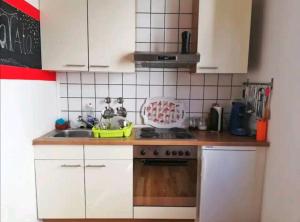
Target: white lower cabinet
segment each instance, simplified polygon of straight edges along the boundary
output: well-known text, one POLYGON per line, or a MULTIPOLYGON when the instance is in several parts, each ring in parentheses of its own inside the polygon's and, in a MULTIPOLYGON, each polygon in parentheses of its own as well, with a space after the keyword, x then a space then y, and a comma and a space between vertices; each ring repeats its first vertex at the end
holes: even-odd
POLYGON ((260 222, 260 213, 264 170, 265 156, 265 152, 264 148, 230 147, 204 147, 202 151, 201 191, 200 196, 200 205, 199 222, 260 222))
POLYGON ((108 218, 133 218, 133 167, 132 146, 89 146, 84 149, 83 146, 37 146, 35 149, 35 163, 36 179, 38 219, 57 219, 108 218), (87 159, 95 157, 99 159, 87 159))
POLYGON ((85 165, 86 202, 86 218, 133 218, 133 166, 132 160, 86 160, 85 165))
POLYGON ((35 160, 36 176, 37 197, 38 213, 38 218, 48 219, 55 218, 63 219, 66 218, 85 218, 85 206, 84 183, 84 169, 83 160, 35 160))

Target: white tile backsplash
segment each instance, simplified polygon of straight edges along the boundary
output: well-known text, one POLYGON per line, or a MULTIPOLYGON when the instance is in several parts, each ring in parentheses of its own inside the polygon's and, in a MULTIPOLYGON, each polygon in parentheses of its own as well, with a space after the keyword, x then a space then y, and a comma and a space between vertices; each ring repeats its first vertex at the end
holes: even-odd
POLYGON ((217 97, 217 87, 215 86, 205 86, 204 89, 204 99, 216 99, 217 97))
POLYGON ((177 98, 180 99, 190 99, 190 86, 178 86, 177 89, 177 98))
MULTIPOLYGON (((88 112, 87 104, 92 103, 96 111, 96 116, 99 117, 101 112, 108 105, 104 103, 104 98, 108 96, 112 97, 112 107, 116 107, 121 106, 115 102, 117 97, 124 97, 124 106, 128 111, 128 119, 138 124, 143 124, 140 112, 146 98, 163 96, 177 99, 185 104, 186 111, 189 116, 196 116, 207 115, 212 104, 217 102, 224 107, 226 115, 230 112, 231 106, 231 100, 235 98, 241 98, 242 94, 242 83, 246 81, 246 75, 230 74, 191 74, 188 69, 159 69, 137 68, 135 73, 113 73, 61 72, 57 73, 58 88, 60 99, 59 105, 62 117, 70 119, 72 126, 75 126, 78 115, 84 115, 88 112)), ((192 23, 192 0, 136 0, 136 27, 136 51, 169 51, 176 52, 181 50, 181 33, 184 31, 191 31, 192 23)))
POLYGON ((137 98, 147 98, 151 95, 149 94, 150 92, 150 86, 137 86, 137 98))
POLYGON ((165 1, 163 0, 151 0, 151 9, 152 13, 164 13, 165 9, 165 1))
POLYGON ((142 85, 146 84, 146 85, 148 84, 149 86, 150 80, 150 73, 148 72, 137 72, 137 84, 142 84, 142 85))
POLYGON ((136 7, 137 5, 136 10, 138 12, 148 12, 149 14, 150 10, 151 0, 140 0, 136 1, 136 7))
POLYGON ((178 73, 178 85, 188 85, 189 87, 190 83, 191 77, 190 73, 189 73, 182 72, 178 73))
POLYGON ((150 97, 159 97, 163 96, 163 86, 150 86, 150 97))
POLYGON ((68 88, 68 97, 81 97, 81 85, 70 85, 69 83, 68 88))
POLYGON ((178 19, 179 21, 179 15, 177 14, 166 14, 165 17, 165 28, 178 28, 179 26, 178 19))
POLYGON ((192 13, 193 9, 193 0, 180 0, 180 13, 192 13))
POLYGON ((202 86, 191 86, 191 99, 203 99, 204 87, 202 86))
POLYGON ((86 85, 82 84, 82 97, 95 97, 95 86, 93 85, 86 85))
POLYGON ((120 73, 109 73, 109 84, 122 84, 122 74, 120 73))
POLYGON ((166 0, 166 13, 179 13, 179 4, 180 0, 166 0))
POLYGON ((95 80, 95 75, 94 73, 84 72, 81 74, 81 80, 83 84, 94 84, 95 80))
POLYGON ((123 76, 123 84, 136 84, 136 73, 124 73, 123 76))
POLYGON ((136 23, 137 27, 142 27, 149 28, 150 26, 151 18, 150 14, 144 14, 140 13, 142 14, 137 14, 136 17, 136 23))
POLYGON ((109 95, 107 96, 114 98, 122 97, 122 85, 110 85, 109 88, 109 95))
MULTIPOLYGON (((151 27, 154 28, 164 28, 164 14, 153 14, 151 17, 151 27)), ((148 26, 145 27, 150 27, 150 22, 148 26)))
POLYGON ((176 86, 164 86, 164 97, 173 98, 177 97, 176 96, 176 86))
POLYGON ((164 75, 164 85, 176 85, 177 83, 177 72, 165 72, 164 75))
POLYGON ((95 73, 96 84, 108 84, 108 73, 95 73))
POLYGON ((164 41, 164 29, 151 29, 151 42, 159 43, 163 43, 164 41))
POLYGON ((164 77, 163 72, 151 72, 150 75, 150 85, 163 85, 164 77))
POLYGON ((123 97, 126 98, 135 98, 136 96, 136 86, 134 85, 123 85, 123 97))
POLYGON ((108 95, 108 85, 96 85, 96 97, 107 97, 108 95))
POLYGON ((182 14, 181 16, 180 14, 179 24, 179 28, 186 29, 192 28, 192 15, 190 14, 182 14))
POLYGON ((80 83, 81 81, 81 74, 79 73, 69 72, 67 78, 68 83, 80 83))

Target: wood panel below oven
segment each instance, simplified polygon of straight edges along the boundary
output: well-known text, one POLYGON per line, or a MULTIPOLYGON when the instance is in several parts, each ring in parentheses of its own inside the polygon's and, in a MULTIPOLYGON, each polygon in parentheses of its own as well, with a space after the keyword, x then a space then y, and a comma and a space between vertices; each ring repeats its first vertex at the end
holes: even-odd
POLYGON ((47 219, 45 220, 41 220, 44 222, 159 222, 192 222, 195 220, 187 219, 47 219))

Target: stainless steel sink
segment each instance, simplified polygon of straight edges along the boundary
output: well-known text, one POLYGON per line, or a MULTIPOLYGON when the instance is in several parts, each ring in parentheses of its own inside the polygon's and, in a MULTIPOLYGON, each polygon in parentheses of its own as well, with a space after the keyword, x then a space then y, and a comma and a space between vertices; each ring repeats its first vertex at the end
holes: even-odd
POLYGON ((53 137, 70 137, 75 138, 73 137, 78 138, 88 138, 93 136, 91 130, 73 129, 75 130, 67 130, 57 131, 52 135, 50 136, 53 137))

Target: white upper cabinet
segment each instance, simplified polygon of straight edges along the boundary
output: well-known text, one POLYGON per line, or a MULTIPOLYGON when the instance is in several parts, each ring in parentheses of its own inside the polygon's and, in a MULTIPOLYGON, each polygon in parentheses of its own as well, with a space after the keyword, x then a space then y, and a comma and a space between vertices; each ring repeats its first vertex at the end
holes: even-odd
POLYGON ((197 65, 197 73, 247 73, 248 69, 248 62, 249 44, 250 36, 251 16, 252 0, 197 0, 199 2, 198 35, 198 52, 201 56, 200 61, 197 65))
POLYGON ((67 70, 88 71, 88 46, 87 23, 87 0, 40 0, 41 22, 41 36, 42 68, 45 70, 67 70))
POLYGON ((42 67, 46 70, 78 71, 121 72, 135 72, 135 65, 133 59, 133 54, 135 50, 135 0, 41 0, 40 4, 41 12, 42 67))
POLYGON ((135 66, 133 59, 133 53, 135 50, 135 0, 88 0, 88 12, 89 40, 89 67, 90 71, 126 72, 134 72, 135 66))

